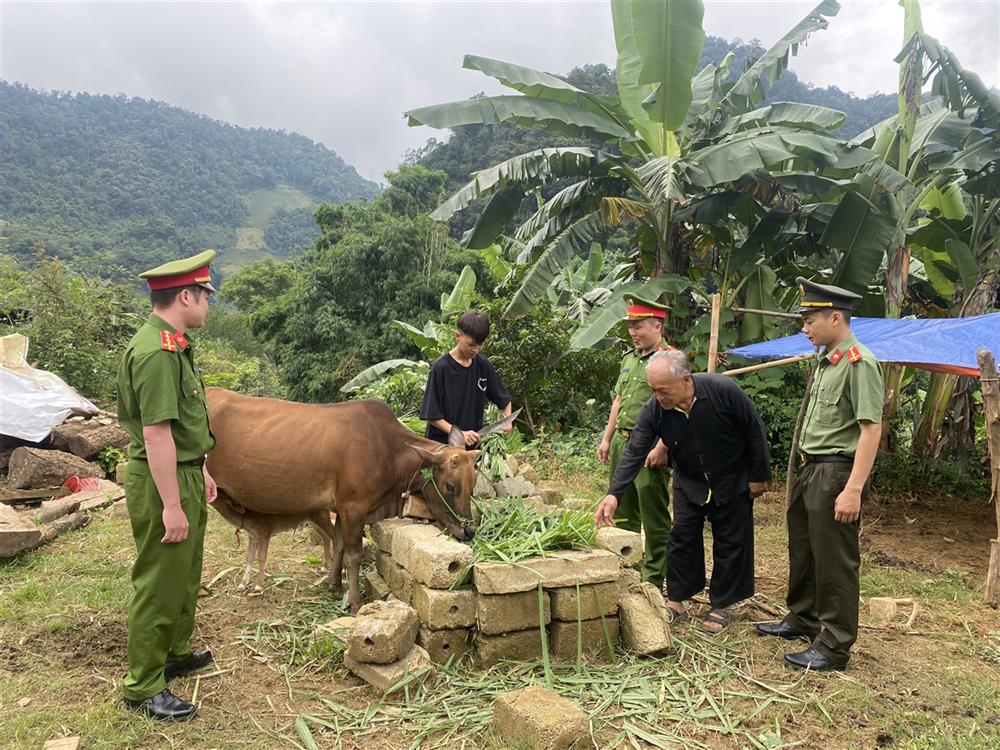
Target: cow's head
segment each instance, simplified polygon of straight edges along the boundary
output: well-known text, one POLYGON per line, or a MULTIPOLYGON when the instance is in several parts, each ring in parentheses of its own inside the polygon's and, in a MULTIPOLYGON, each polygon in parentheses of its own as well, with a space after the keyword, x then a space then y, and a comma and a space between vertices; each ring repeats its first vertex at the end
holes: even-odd
POLYGON ((433 450, 411 445, 421 458, 423 468, 429 469, 432 481, 428 482, 421 493, 428 507, 438 521, 444 525, 456 539, 471 540, 476 530, 471 511, 471 498, 476 482, 475 462, 481 451, 467 451, 463 448, 443 446, 433 450))

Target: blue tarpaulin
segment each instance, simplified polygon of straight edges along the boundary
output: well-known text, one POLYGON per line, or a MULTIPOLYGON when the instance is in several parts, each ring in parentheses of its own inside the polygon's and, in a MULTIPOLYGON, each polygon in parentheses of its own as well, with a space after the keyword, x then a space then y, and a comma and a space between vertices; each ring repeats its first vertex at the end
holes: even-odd
MULTIPOLYGON (((966 318, 908 319, 852 318, 851 328, 858 340, 870 349, 880 361, 908 365, 928 370, 966 375, 978 376, 979 372, 976 355, 979 348, 986 348, 1000 359, 1000 312, 966 318)), ((773 359, 809 354, 815 349, 805 336, 801 333, 794 335, 731 349, 728 354, 757 359, 773 359)))

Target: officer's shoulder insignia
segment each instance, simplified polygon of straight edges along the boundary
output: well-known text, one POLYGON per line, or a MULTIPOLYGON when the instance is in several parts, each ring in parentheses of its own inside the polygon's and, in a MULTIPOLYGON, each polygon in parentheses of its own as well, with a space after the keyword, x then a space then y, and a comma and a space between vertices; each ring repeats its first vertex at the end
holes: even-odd
POLYGON ((172 352, 177 352, 177 344, 170 332, 163 330, 161 333, 161 349, 172 352))
POLYGON ((173 338, 180 350, 185 350, 188 346, 188 342, 183 334, 179 333, 174 333, 173 338))
POLYGON ((859 349, 855 346, 848 349, 847 354, 849 359, 852 364, 862 361, 863 356, 859 349))
POLYGON ((837 348, 829 357, 831 364, 835 365, 839 363, 843 356, 843 352, 837 348))

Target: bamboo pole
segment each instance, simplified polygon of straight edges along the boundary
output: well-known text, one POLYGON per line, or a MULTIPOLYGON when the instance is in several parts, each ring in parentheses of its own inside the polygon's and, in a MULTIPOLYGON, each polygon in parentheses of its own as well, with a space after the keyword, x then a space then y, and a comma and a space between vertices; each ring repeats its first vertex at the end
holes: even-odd
POLYGON ((757 314, 766 316, 788 318, 800 320, 802 319, 801 314, 778 311, 737 307, 735 306, 731 308, 735 312, 747 314, 757 314))
POLYGON ((712 373, 716 372, 718 356, 718 351, 719 329, 721 306, 721 293, 714 293, 712 297, 710 337, 707 372, 712 373))
POLYGON ((722 373, 724 375, 732 376, 795 363, 812 359, 814 358, 815 354, 810 354, 806 355, 798 355, 770 361, 754 365, 728 370, 722 373))
POLYGON ((986 582, 985 601, 996 608, 1000 584, 1000 377, 993 354, 984 348, 977 351, 977 359, 979 366, 987 435, 988 452, 990 457, 991 475, 991 500, 994 504, 997 517, 997 535, 991 542, 991 551, 986 582))

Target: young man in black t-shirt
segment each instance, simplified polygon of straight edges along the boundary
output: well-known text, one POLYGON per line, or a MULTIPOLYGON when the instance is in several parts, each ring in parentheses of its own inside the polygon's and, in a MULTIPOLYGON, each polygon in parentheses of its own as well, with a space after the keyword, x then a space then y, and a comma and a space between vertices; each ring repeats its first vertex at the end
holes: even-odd
POLYGON ((454 425, 462 431, 466 447, 472 447, 480 441, 478 431, 481 427, 487 398, 499 408, 505 416, 511 414, 512 404, 511 397, 491 362, 480 353, 489 332, 490 325, 488 317, 483 312, 467 311, 460 316, 455 334, 456 345, 437 359, 431 367, 419 418, 427 420, 426 437, 445 444, 454 425))

